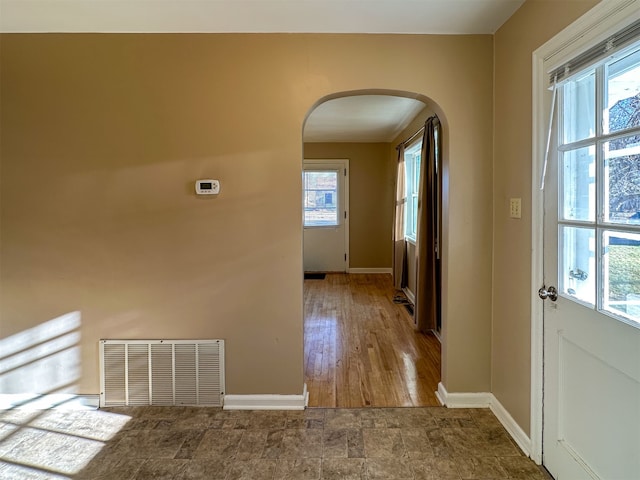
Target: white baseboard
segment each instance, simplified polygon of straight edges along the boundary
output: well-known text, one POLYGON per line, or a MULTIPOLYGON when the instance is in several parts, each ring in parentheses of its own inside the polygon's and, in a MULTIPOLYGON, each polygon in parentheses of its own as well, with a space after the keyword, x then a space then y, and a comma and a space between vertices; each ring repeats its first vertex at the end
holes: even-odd
POLYGON ((449 393, 441 382, 435 395, 440 403, 448 408, 489 408, 500 422, 519 447, 521 448, 525 455, 530 456, 531 450, 531 439, 522 429, 504 407, 492 393, 449 393))
POLYGON ((531 457, 532 447, 532 443, 530 438, 515 421, 509 413, 499 401, 492 394, 492 402, 490 408, 491 410, 524 453, 524 454, 531 457))
POLYGON ((438 391, 436 392, 436 396, 441 404, 449 408, 490 408, 492 393, 449 393, 441 382, 438 385, 438 391))
POLYGON ((99 408, 99 395, 59 394, 49 394, 45 395, 33 394, 0 394, 0 410, 16 409, 35 410, 63 409, 66 410, 80 410, 87 409, 91 410, 99 408))
POLYGON ((304 384, 302 395, 254 394, 256 395, 238 395, 228 394, 224 396, 224 410, 304 410, 308 403, 308 393, 306 384, 304 384))
POLYGON ((415 296, 413 292, 407 287, 403 287, 405 288, 402 288, 403 293, 404 293, 409 301, 414 305, 415 305, 415 296))
POLYGON ((349 268, 347 273, 354 274, 391 274, 393 269, 389 268, 349 268))

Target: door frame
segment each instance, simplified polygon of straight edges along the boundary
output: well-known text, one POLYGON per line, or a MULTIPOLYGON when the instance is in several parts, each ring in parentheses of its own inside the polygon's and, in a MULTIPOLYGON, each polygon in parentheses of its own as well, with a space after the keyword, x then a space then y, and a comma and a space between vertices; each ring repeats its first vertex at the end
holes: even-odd
POLYGON ((547 72, 587 49, 640 18, 640 0, 626 0, 624 1, 605 1, 600 3, 539 48, 533 52, 532 79, 532 204, 531 303, 531 375, 530 456, 538 465, 543 463, 543 377, 544 373, 543 304, 537 293, 544 280, 543 262, 544 258, 543 239, 544 202, 541 184, 548 131, 550 105, 544 93, 547 88, 548 81, 547 72))
MULTIPOLYGON (((345 215, 343 219, 344 223, 344 248, 346 257, 345 262, 345 273, 349 273, 350 269, 349 233, 350 225, 349 192, 350 175, 349 166, 349 159, 344 158, 338 159, 325 159, 303 158, 302 167, 302 173, 304 173, 305 167, 308 165, 321 165, 325 164, 330 165, 330 164, 339 165, 344 169, 344 188, 343 190, 345 215)), ((304 211, 303 213, 302 223, 303 235, 303 250, 304 248, 304 211)), ((304 202, 304 198, 301 196, 301 202, 304 202)), ((304 195, 304 188, 302 193, 304 195)))

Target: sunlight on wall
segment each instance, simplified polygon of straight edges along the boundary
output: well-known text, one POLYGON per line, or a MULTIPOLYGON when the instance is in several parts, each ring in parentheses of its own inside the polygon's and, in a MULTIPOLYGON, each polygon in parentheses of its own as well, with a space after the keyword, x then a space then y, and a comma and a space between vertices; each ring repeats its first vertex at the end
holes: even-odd
POLYGON ((32 328, 0 340, 0 408, 6 408, 44 394, 57 393, 74 393, 81 373, 80 356, 80 336, 81 312, 75 311, 45 322, 32 328))
POLYGON ((0 340, 0 479, 50 479, 66 480, 85 469, 104 446, 130 420, 129 416, 99 411, 83 405, 82 399, 74 395, 81 374, 80 345, 81 312, 74 311, 48 321, 0 340))

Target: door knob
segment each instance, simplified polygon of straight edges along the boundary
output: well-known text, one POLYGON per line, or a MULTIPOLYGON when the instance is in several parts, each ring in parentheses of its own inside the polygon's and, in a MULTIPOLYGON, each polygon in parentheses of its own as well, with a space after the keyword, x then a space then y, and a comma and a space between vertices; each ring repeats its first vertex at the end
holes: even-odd
POLYGON ((556 301, 558 297, 557 289, 553 286, 548 287, 548 290, 544 285, 538 290, 538 294, 540 298, 544 300, 548 298, 552 301, 556 301))

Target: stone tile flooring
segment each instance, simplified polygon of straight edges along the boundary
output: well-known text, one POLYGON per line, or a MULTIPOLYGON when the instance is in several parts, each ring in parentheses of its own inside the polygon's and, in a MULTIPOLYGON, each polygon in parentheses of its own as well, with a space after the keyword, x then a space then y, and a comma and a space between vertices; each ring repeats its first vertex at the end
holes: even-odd
POLYGON ((47 410, 33 411, 20 409, 0 411, 0 480, 78 479, 97 480, 188 479, 219 480, 279 480, 308 479, 423 480, 502 479, 545 480, 551 478, 523 455, 491 412, 485 409, 406 408, 334 409, 308 409, 304 411, 226 411, 216 408, 177 407, 133 407, 96 410, 47 410))

